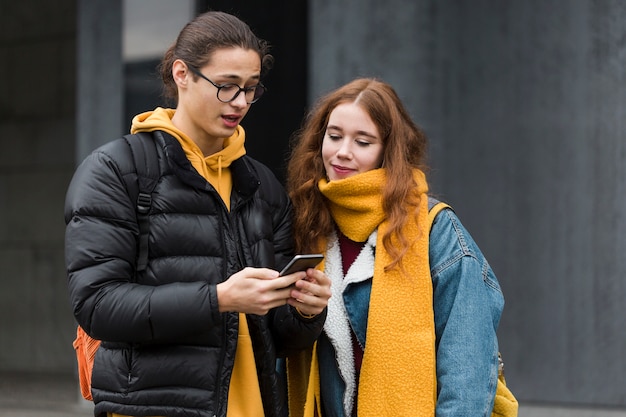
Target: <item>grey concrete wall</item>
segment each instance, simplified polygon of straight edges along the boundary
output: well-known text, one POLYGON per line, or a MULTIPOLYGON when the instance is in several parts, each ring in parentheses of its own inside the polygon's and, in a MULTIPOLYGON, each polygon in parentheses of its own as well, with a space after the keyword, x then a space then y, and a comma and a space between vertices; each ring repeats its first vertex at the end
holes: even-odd
POLYGON ((310 52, 312 97, 360 75, 380 76, 391 83, 430 137, 433 191, 452 204, 489 259, 501 283, 507 301, 499 332, 509 384, 523 404, 540 403, 626 409, 626 326, 623 319, 626 303, 626 221, 624 216, 626 179, 626 77, 626 3, 620 1, 592 0, 503 2, 498 0, 452 1, 355 0, 340 2, 316 0, 310 2, 310 52))
POLYGON ((626 92, 624 88, 626 61, 626 2, 577 0, 568 2, 540 1, 498 3, 486 1, 459 4, 444 11, 440 33, 453 26, 460 34, 447 40, 438 59, 438 68, 448 75, 440 85, 445 93, 442 122, 444 189, 479 238, 501 278, 509 303, 502 323, 503 349, 508 359, 509 374, 521 398, 536 401, 626 407, 626 326, 623 319, 626 306, 626 256, 626 222, 623 214, 626 207, 626 92))
POLYGON ((71 317, 68 304, 63 257, 63 202, 65 190, 74 167, 74 146, 76 5, 73 0, 50 2, 2 2, 0 17, 0 155, 0 371, 55 372, 72 372, 73 361, 71 317))
POLYGON ((65 193, 76 165, 92 149, 120 133, 122 126, 121 1, 58 1, 53 3, 31 0, 23 2, 2 2, 0 16, 0 80, 0 188, 0 373, 9 372, 73 374, 75 367, 75 359, 72 343, 75 327, 68 300, 63 247, 64 231, 63 208, 65 193))

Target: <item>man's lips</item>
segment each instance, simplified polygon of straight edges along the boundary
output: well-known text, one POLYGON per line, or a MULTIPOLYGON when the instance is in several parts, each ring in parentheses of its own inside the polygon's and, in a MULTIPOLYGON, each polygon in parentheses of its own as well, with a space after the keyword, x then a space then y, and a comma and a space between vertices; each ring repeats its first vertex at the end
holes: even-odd
POLYGON ((225 124, 230 127, 236 127, 241 119, 241 116, 237 115, 223 115, 222 118, 225 124))

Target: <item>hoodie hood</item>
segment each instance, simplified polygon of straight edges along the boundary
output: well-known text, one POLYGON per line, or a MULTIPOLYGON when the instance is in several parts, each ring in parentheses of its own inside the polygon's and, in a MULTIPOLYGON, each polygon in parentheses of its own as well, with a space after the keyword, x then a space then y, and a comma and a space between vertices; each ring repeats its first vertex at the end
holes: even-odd
POLYGON ((168 133, 178 140, 192 165, 200 175, 204 177, 218 192, 228 207, 232 182, 229 168, 232 162, 246 154, 245 145, 245 132, 242 126, 238 126, 232 136, 224 140, 224 145, 222 150, 211 155, 205 156, 193 140, 175 126, 171 120, 176 110, 160 108, 136 115, 132 120, 131 133, 144 132, 149 132, 160 130, 168 133))

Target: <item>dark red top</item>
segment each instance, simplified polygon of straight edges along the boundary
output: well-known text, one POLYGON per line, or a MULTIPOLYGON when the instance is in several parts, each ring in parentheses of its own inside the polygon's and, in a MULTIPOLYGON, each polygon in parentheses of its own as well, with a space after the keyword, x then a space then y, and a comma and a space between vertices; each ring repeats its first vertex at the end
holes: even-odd
MULTIPOLYGON (((342 259, 342 264, 344 276, 345 276, 347 272, 365 245, 365 242, 356 242, 351 240, 340 232, 338 237, 342 259)), ((355 397, 355 404, 353 408, 352 416, 356 417, 357 415, 356 399, 358 398, 358 388, 360 371, 363 357, 363 350, 360 345, 354 332, 351 327, 351 334, 354 357, 354 366, 356 378, 355 382, 357 389, 355 397)))

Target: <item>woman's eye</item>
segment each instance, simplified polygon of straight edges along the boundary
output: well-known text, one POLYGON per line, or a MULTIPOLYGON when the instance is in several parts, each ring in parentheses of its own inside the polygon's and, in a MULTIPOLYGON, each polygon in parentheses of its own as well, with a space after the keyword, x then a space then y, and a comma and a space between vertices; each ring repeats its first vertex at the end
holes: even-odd
POLYGON ((370 145, 371 145, 371 143, 367 141, 360 140, 356 140, 356 143, 361 147, 366 147, 370 145))
POLYGON ((341 139, 340 135, 334 134, 327 134, 328 138, 334 141, 341 139))

